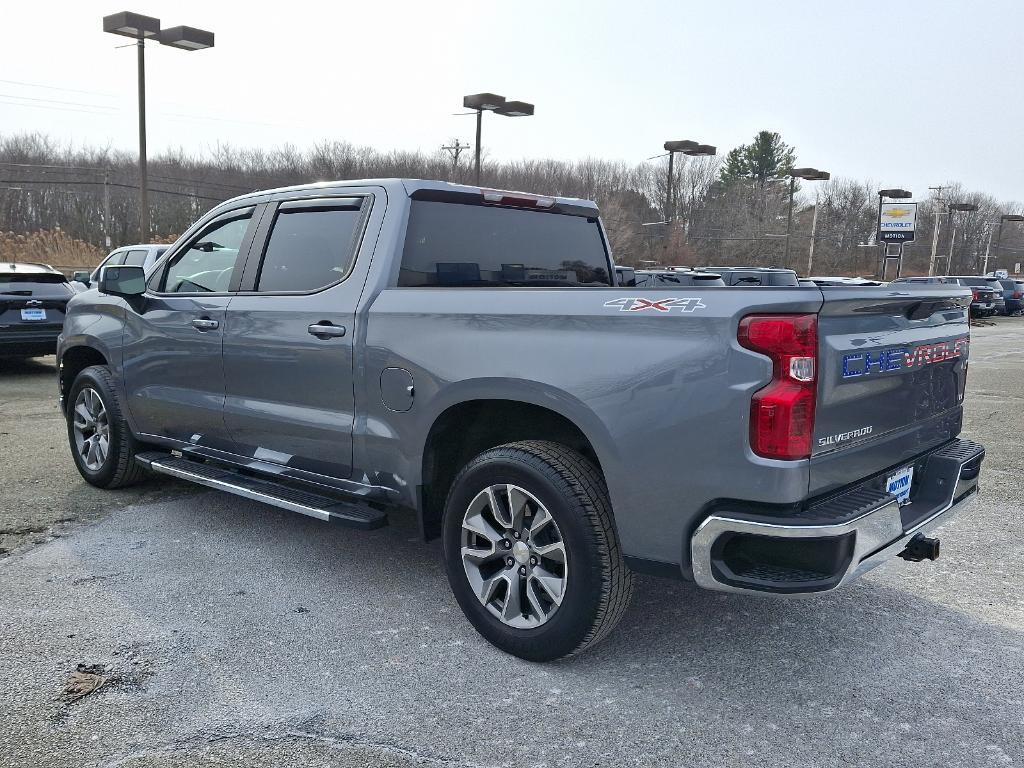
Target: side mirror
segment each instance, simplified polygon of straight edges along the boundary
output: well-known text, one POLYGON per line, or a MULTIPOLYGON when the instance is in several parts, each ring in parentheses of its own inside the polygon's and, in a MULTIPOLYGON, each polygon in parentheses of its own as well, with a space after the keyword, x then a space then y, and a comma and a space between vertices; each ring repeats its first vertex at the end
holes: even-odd
POLYGON ((146 289, 146 281, 144 269, 140 266, 106 266, 101 268, 98 280, 98 290, 102 293, 125 297, 132 297, 142 295, 146 289))
POLYGON ((83 284, 87 287, 91 286, 90 275, 91 273, 88 271, 75 271, 72 276, 72 280, 83 284))

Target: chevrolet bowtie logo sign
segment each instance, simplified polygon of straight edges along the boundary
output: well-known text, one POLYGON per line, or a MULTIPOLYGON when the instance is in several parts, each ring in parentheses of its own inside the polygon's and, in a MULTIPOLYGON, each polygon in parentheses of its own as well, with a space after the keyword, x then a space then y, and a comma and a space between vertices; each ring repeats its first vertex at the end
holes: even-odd
POLYGON ((913 241, 916 219, 917 204, 913 203, 884 203, 880 206, 878 238, 883 242, 900 244, 913 241))

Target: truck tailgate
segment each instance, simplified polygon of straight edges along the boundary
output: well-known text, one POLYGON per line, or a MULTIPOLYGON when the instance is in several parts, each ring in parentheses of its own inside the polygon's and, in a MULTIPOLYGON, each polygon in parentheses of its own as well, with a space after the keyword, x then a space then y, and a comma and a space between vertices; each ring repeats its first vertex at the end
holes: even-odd
POLYGON ((960 432, 969 343, 968 310, 972 294, 962 288, 932 287, 917 289, 822 287, 824 301, 818 320, 819 354, 818 388, 810 472, 810 495, 818 495, 909 462, 914 457, 955 437, 960 432))

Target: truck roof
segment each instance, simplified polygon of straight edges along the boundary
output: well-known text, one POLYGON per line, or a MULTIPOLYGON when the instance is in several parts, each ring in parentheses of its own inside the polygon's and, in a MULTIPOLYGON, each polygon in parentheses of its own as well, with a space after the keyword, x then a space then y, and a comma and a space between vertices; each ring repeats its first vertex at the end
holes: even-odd
POLYGON ((368 179, 327 181, 256 191, 227 200, 217 207, 270 195, 302 191, 327 191, 352 187, 380 186, 390 193, 412 196, 419 191, 447 192, 455 194, 479 194, 499 192, 504 195, 550 198, 557 204, 568 207, 592 209, 597 216, 598 207, 595 201, 529 192, 506 190, 496 190, 492 188, 458 184, 443 181, 406 178, 385 178, 383 179, 368 179))

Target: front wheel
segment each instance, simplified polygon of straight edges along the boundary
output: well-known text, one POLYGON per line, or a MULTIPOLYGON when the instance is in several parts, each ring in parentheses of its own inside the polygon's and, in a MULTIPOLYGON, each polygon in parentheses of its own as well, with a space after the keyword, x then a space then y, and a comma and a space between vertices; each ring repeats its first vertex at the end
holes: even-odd
POLYGON ((604 480, 596 468, 580 454, 560 444, 544 441, 524 441, 495 447, 473 458, 456 477, 446 502, 443 530, 444 558, 448 579, 463 612, 483 637, 502 650, 530 661, 547 661, 578 653, 608 635, 623 615, 631 595, 632 577, 622 558, 604 480))
POLYGON ((68 397, 67 425, 70 448, 77 467, 83 478, 94 486, 110 489, 126 486, 135 483, 145 475, 145 469, 134 459, 139 447, 125 419, 112 375, 105 366, 90 366, 79 373, 71 386, 68 397))

